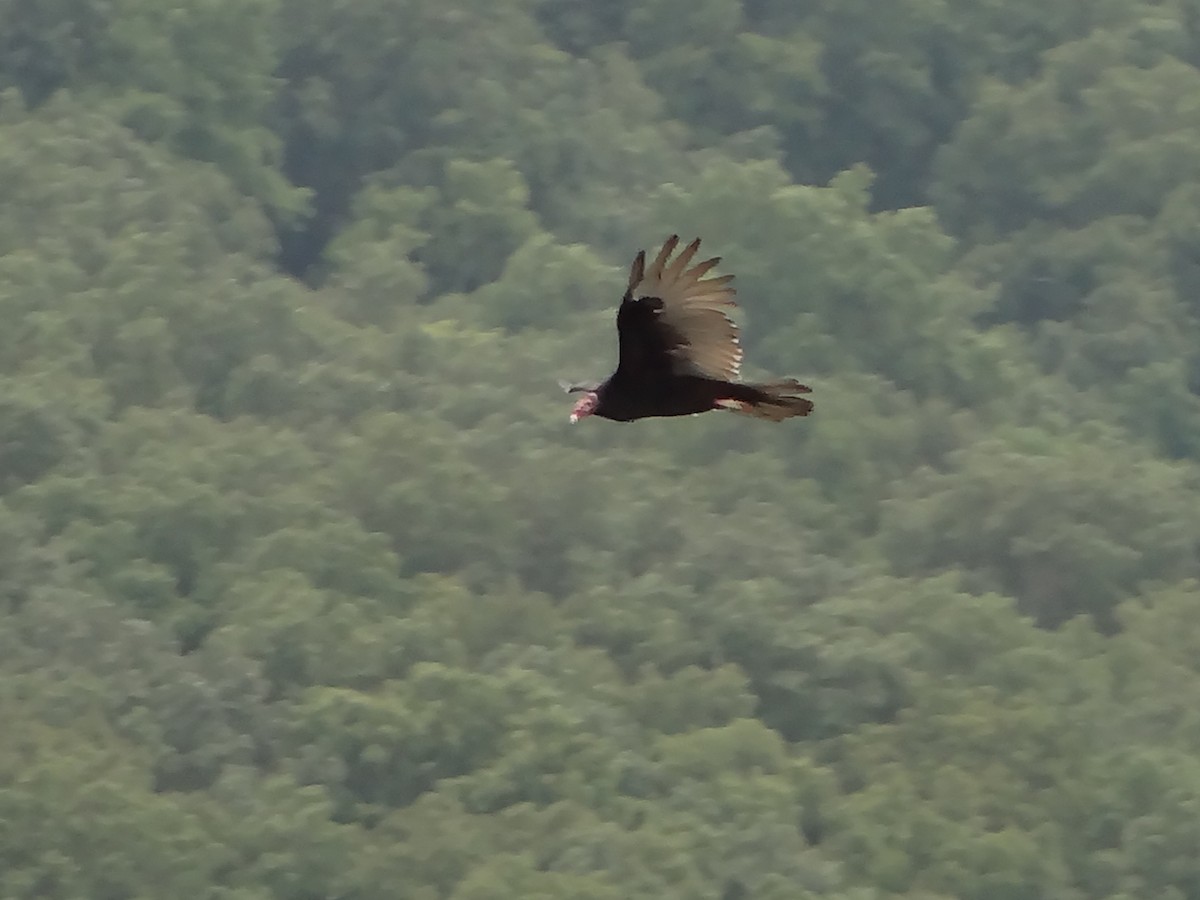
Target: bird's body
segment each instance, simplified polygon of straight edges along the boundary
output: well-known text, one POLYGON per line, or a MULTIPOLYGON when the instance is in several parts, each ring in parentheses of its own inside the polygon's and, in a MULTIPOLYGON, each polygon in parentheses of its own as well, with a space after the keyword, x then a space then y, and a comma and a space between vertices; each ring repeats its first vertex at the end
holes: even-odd
POLYGON ((633 421, 641 418, 683 416, 724 408, 739 410, 739 405, 766 402, 769 396, 756 386, 719 380, 698 375, 669 375, 659 379, 645 379, 629 385, 615 374, 599 388, 599 400, 592 414, 616 421, 633 421))
POLYGON ((643 250, 638 253, 631 268, 627 289, 618 311, 619 363, 612 375, 600 385, 568 387, 585 393, 572 411, 571 422, 592 414, 617 421, 685 415, 723 409, 773 421, 810 414, 814 404, 802 395, 811 390, 792 378, 754 384, 740 382, 741 350, 737 328, 725 311, 734 306, 731 276, 704 277, 719 261, 719 257, 688 267, 700 244, 696 239, 671 261, 679 237, 671 236, 647 269, 643 250))

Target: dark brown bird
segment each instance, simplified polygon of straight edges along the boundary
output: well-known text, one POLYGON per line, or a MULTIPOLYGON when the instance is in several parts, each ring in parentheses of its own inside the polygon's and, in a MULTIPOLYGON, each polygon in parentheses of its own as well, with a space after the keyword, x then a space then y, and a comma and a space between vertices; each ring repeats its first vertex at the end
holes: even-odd
POLYGON ((698 237, 671 261, 680 238, 672 234, 647 269, 645 251, 639 251, 631 267, 627 289, 618 311, 619 363, 610 378, 599 384, 565 386, 567 390, 584 392, 569 417, 572 424, 591 414, 618 421, 692 414, 720 409, 774 422, 811 413, 814 404, 803 395, 812 389, 791 378, 750 384, 739 381, 742 354, 737 327, 725 311, 734 307, 735 290, 728 286, 734 276, 705 277, 720 261, 719 256, 688 267, 701 244, 698 237))

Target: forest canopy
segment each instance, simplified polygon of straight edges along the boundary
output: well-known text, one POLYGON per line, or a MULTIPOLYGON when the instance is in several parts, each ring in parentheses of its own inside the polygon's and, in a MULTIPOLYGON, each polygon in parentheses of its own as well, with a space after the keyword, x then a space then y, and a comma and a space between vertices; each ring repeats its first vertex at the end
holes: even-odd
POLYGON ((1175 2, 593 0, 0 0, 0 897, 470 900, 1200 898, 1200 4, 1175 2), (748 361, 814 386, 815 415, 773 427, 726 415, 571 427, 557 381, 609 372, 617 352, 613 318, 631 256, 672 234, 698 235, 737 277, 748 361))

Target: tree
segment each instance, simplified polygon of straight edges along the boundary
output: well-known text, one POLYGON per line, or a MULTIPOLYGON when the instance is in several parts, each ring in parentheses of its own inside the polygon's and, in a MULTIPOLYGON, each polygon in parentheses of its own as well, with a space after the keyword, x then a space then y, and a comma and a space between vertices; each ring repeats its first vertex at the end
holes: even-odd
POLYGON ((1148 458, 1127 448, 1122 455, 1110 437, 1101 436, 1091 445, 1066 442, 1031 453, 1000 441, 985 442, 954 454, 953 473, 924 472, 900 493, 886 511, 882 539, 892 561, 902 571, 918 573, 950 567, 965 569, 980 588, 998 590, 1018 598, 1024 612, 1051 626, 1079 614, 1090 614, 1102 628, 1113 628, 1115 606, 1149 580, 1191 577, 1197 562, 1189 534, 1193 531, 1192 472, 1186 467, 1148 458))
POLYGON ((278 55, 272 36, 280 5, 275 1, 187 3, 170 9, 142 0, 119 0, 113 3, 65 0, 44 4, 7 0, 0 5, 0 32, 5 36, 0 71, 0 88, 15 88, 30 106, 39 107, 60 92, 76 95, 87 107, 101 107, 148 141, 163 143, 182 156, 214 163, 243 191, 283 218, 299 212, 304 196, 285 181, 277 168, 279 145, 263 120, 275 90, 272 74, 278 55))

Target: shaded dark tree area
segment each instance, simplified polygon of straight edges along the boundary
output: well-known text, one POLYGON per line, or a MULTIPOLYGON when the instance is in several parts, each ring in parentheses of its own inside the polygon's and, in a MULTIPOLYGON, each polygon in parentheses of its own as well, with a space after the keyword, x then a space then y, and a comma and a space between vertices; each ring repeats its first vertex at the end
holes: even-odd
POLYGON ((212 0, 163 5, 144 0, 0 0, 0 855, 0 897, 482 900, 1199 898, 1200 692, 1200 21, 1193 3, 869 2, 486 0, 212 0), (613 317, 631 254, 674 233, 697 235, 738 279, 748 360, 814 386, 815 415, 775 427, 726 415, 571 426, 555 381, 610 372, 616 351, 613 317))

